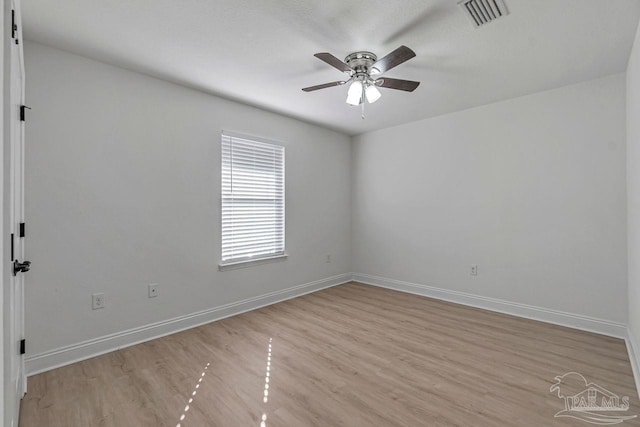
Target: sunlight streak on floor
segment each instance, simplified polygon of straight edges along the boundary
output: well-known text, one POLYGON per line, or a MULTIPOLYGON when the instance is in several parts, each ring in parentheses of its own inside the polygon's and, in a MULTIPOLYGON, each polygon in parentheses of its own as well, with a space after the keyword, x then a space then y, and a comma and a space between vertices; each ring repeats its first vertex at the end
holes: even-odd
POLYGON ((191 394, 191 396, 188 401, 180 417, 176 427, 182 427, 181 423, 186 417, 187 413, 190 409, 190 405, 192 404, 197 393, 197 390, 200 386, 203 380, 210 365, 210 363, 207 363, 191 394))
MULTIPOLYGON (((271 375, 271 366, 272 344, 272 338, 269 339, 267 361, 266 368, 264 390, 263 403, 268 403, 269 390, 269 386, 271 375)), ((262 415, 260 425, 260 427, 266 427, 266 422, 267 416, 265 411, 262 415)))

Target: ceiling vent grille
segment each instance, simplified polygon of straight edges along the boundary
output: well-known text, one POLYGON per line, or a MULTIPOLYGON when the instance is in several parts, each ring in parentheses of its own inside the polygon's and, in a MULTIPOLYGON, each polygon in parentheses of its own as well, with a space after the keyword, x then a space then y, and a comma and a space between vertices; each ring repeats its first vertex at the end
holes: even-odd
POLYGON ((458 4, 473 25, 477 28, 485 25, 505 16, 509 13, 503 1, 501 0, 464 0, 458 3, 458 4))

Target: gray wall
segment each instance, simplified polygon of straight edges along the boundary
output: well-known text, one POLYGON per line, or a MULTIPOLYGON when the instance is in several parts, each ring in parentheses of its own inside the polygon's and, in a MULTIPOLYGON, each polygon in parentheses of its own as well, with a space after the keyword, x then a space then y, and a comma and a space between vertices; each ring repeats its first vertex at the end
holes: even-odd
POLYGON ((353 272, 360 273, 488 297, 623 323, 627 320, 625 176, 625 75, 619 74, 600 79, 361 135, 355 138, 352 148, 353 272), (479 265, 478 277, 470 277, 470 264, 479 265))
MULTIPOLYGON (((635 346, 636 366, 640 368, 640 219, 640 72, 640 29, 638 29, 627 70, 627 123, 627 210, 628 232, 628 276, 629 334, 635 346)), ((640 372, 636 372, 637 385, 640 392, 640 372)))
POLYGON ((26 333, 29 338, 28 356, 90 339, 344 273, 350 272, 350 139, 345 135, 37 44, 26 43, 27 103, 31 108, 27 130, 26 211, 28 226, 27 255, 34 265, 27 279, 26 333), (226 272, 217 272, 220 255, 220 133, 224 128, 280 141, 286 146, 286 169, 287 261, 226 272), (106 309, 91 311, 91 295, 95 292, 105 292, 106 309), (160 297, 147 299, 147 284, 160 284, 160 297), (325 254, 332 254, 333 263, 325 263, 325 254))

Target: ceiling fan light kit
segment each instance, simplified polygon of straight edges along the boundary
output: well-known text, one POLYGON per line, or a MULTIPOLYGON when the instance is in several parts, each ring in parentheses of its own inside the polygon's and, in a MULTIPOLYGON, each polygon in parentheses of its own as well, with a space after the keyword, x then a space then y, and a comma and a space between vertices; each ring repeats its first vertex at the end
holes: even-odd
POLYGON ((378 87, 383 87, 411 92, 418 87, 419 82, 386 78, 375 78, 387 71, 416 56, 412 50, 405 46, 400 47, 378 61, 376 55, 370 52, 362 51, 350 53, 343 62, 331 54, 326 52, 314 54, 314 56, 341 71, 350 75, 346 81, 339 81, 303 88, 302 91, 309 92, 335 86, 339 86, 350 83, 346 100, 347 104, 355 106, 362 105, 362 116, 364 120, 364 108, 365 102, 372 103, 376 102, 382 95, 378 87))
POLYGON ((368 102, 370 103, 374 103, 375 102, 380 98, 382 94, 381 93, 375 85, 369 85, 365 90, 366 97, 368 102))
POLYGON ((363 85, 360 80, 354 80, 351 84, 348 90, 346 102, 351 105, 355 106, 359 105, 362 101, 362 97, 363 85))

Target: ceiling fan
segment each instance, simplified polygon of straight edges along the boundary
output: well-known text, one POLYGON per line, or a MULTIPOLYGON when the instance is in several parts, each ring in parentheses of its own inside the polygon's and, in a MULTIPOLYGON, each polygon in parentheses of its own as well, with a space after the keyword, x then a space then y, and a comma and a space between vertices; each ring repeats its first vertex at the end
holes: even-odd
POLYGON ((343 62, 330 53, 316 53, 314 56, 339 70, 348 74, 349 78, 343 81, 337 81, 304 88, 301 90, 308 92, 335 86, 340 86, 350 82, 346 102, 351 105, 364 105, 365 100, 370 103, 377 101, 382 96, 377 87, 401 90, 411 92, 417 88, 420 82, 382 77, 377 77, 417 55, 407 46, 401 46, 379 60, 375 54, 365 51, 354 52, 348 55, 343 62))

